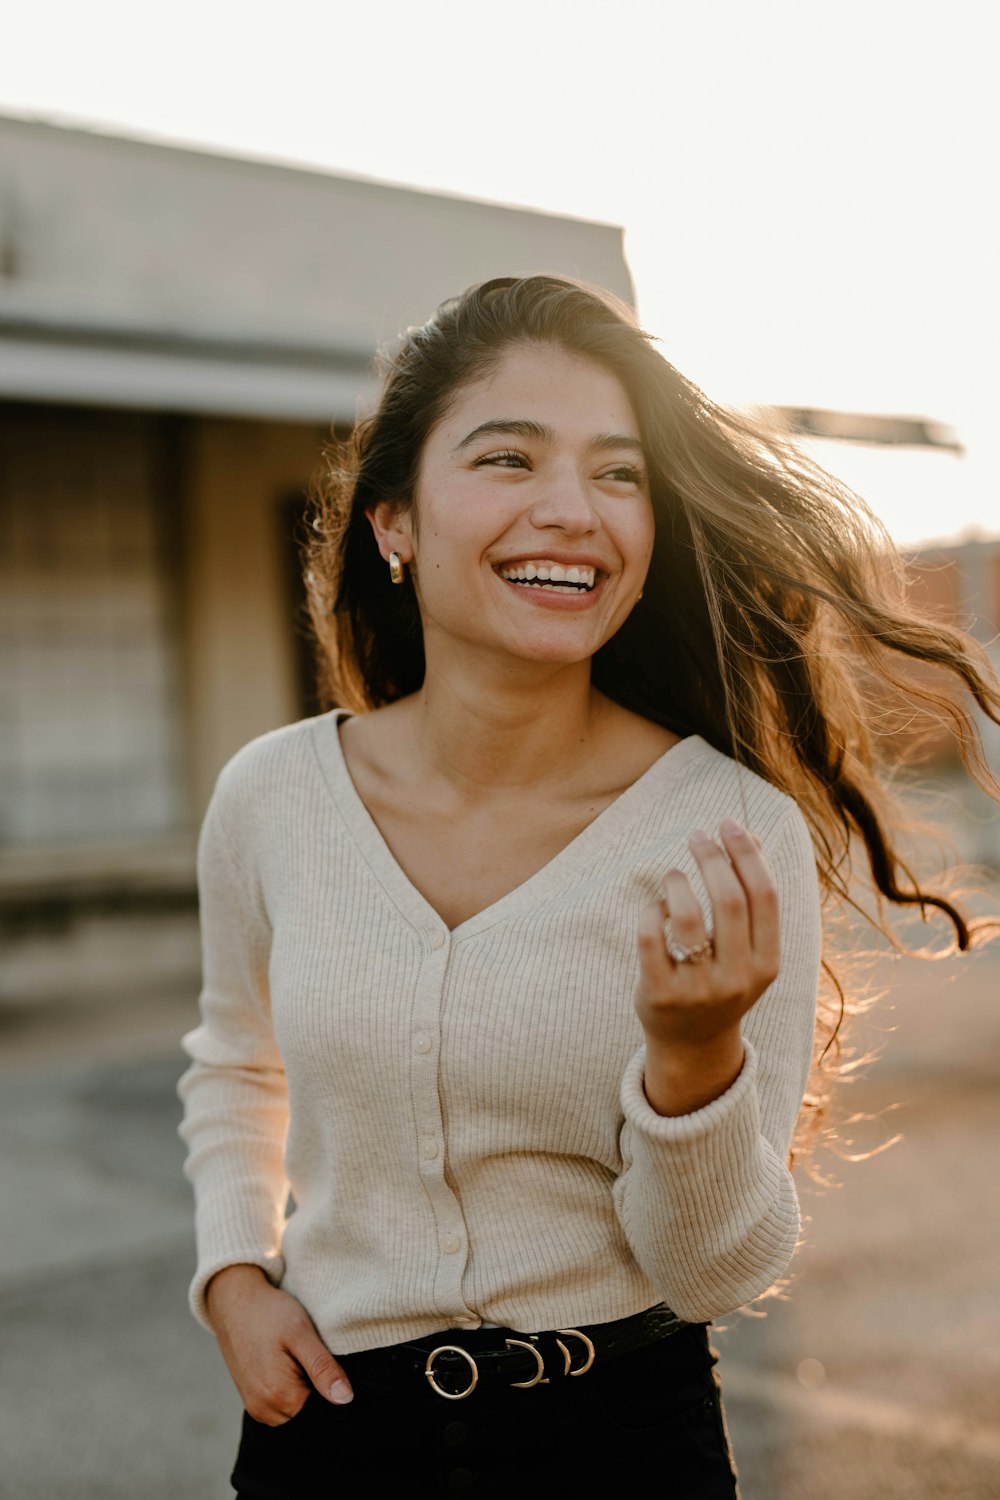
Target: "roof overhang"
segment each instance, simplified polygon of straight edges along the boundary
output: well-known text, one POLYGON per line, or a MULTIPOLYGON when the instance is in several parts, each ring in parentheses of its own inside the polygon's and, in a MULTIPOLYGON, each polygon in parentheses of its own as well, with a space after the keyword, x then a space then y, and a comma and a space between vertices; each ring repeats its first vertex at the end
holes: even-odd
POLYGON ((0 334, 0 398, 305 421, 354 421, 364 372, 336 365, 296 359, 259 350, 243 355, 185 351, 155 346, 122 348, 99 342, 39 341, 0 334))
POLYGON ((118 318, 82 319, 63 307, 12 305, 0 297, 0 398, 291 420, 353 423, 373 352, 359 340, 355 346, 333 348, 296 330, 275 330, 264 336, 230 328, 160 328, 118 318))

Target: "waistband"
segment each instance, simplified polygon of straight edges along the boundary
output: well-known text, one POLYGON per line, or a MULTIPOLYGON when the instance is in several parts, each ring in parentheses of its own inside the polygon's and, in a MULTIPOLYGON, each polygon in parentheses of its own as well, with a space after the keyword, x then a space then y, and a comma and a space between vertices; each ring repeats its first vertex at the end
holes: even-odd
POLYGON ((342 1356, 341 1361, 350 1378, 385 1388, 413 1388, 414 1382, 425 1382, 436 1395, 447 1400, 465 1400, 480 1386, 527 1388, 586 1375, 598 1362, 604 1364, 690 1326, 662 1303, 629 1317, 601 1324, 528 1333, 511 1329, 449 1330, 423 1339, 342 1356))

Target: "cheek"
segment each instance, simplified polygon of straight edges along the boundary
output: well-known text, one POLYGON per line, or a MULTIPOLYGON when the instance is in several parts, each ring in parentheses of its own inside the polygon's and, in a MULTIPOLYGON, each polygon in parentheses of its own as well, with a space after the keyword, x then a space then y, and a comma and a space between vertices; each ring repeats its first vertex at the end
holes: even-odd
POLYGON ((523 507, 503 495, 485 495, 481 486, 470 493, 468 488, 443 484, 427 494, 420 508, 419 530, 415 538, 422 571, 427 577, 437 569, 454 571, 456 582, 462 573, 475 568, 485 554, 489 553, 516 523, 523 507))
POLYGON ((651 506, 647 504, 645 508, 630 516, 619 532, 619 544, 627 561, 639 567, 646 568, 652 557, 655 533, 653 512, 651 506))

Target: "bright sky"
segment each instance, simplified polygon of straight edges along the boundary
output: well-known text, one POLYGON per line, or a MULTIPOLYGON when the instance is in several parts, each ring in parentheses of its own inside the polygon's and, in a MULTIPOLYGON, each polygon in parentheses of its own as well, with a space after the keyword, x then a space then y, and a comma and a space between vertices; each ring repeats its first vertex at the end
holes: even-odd
POLYGON ((0 58, 0 108, 623 224, 642 318, 673 363, 722 401, 808 405, 929 417, 957 428, 966 456, 824 444, 821 459, 863 491, 902 544, 978 529, 1000 534, 1000 487, 995 439, 999 334, 996 180, 998 110, 991 8, 978 0, 841 0, 834 6, 801 0, 510 0, 484 6, 475 0, 281 0, 170 0, 36 0, 7 14, 0 58))

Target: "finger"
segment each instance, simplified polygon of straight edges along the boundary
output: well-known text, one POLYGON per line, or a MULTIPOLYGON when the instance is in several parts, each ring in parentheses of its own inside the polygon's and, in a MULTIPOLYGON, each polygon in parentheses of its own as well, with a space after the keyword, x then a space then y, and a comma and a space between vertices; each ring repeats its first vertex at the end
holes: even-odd
POLYGON ((754 953, 763 964, 776 967, 780 959, 779 917, 776 886, 772 874, 762 851, 761 841, 733 819, 724 819, 720 825, 720 833, 732 863, 732 868, 745 893, 750 930, 750 940, 754 953))
POLYGON ((287 1351, 282 1351, 279 1368, 273 1369, 269 1379, 262 1379, 260 1371, 255 1372, 258 1378, 245 1387, 237 1381, 247 1411, 254 1420, 268 1426, 281 1426, 298 1414, 308 1397, 310 1387, 297 1360, 287 1351))
POLYGON ((338 1405, 347 1403, 353 1399, 353 1391, 346 1373, 320 1338, 315 1329, 310 1326, 300 1334, 290 1348, 316 1390, 328 1400, 338 1405))
POLYGON ((695 830, 688 842, 699 867, 712 907, 713 935, 716 957, 723 965, 741 962, 750 954, 751 934, 746 894, 724 850, 702 830, 695 830))
POLYGON ((703 943, 707 935, 701 908, 686 875, 681 870, 671 869, 666 872, 663 878, 664 898, 666 913, 669 919, 671 941, 686 948, 695 947, 703 943))
POLYGON ((646 906, 640 914, 638 929, 638 943, 639 955, 645 977, 656 990, 670 984, 675 966, 667 956, 664 927, 667 911, 665 902, 655 901, 646 906))

